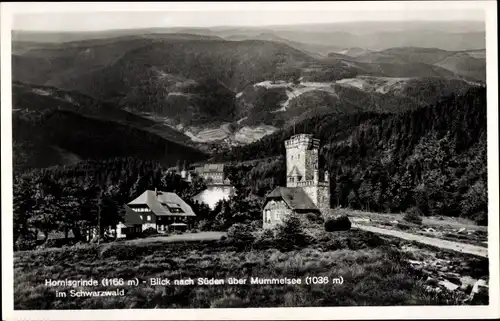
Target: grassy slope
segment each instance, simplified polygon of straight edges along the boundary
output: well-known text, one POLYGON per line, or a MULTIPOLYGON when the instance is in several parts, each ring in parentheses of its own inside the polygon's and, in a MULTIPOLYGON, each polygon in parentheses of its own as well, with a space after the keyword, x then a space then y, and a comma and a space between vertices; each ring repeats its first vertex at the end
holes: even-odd
MULTIPOLYGON (((374 243, 369 233, 358 231, 349 231, 324 235, 317 245, 284 253, 274 249, 248 249, 242 252, 226 243, 178 243, 170 246, 166 244, 140 244, 134 247, 113 245, 92 246, 22 252, 16 253, 14 260, 15 278, 14 283, 15 305, 16 309, 72 309, 84 307, 100 309, 121 308, 175 308, 325 306, 382 305, 414 305, 459 304, 456 296, 443 293, 438 295, 425 292, 418 275, 414 274, 401 254, 387 247, 380 247, 381 240, 374 243), (42 285, 46 278, 56 279, 103 278, 103 277, 147 280, 154 277, 177 279, 208 277, 220 278, 235 277, 242 278, 259 277, 263 278, 292 277, 327 276, 331 278, 343 277, 344 284, 312 285, 268 285, 172 286, 168 287, 143 285, 125 288, 125 297, 55 298, 55 291, 63 288, 49 288, 42 285)), ((105 289, 100 285, 94 290, 105 289)))

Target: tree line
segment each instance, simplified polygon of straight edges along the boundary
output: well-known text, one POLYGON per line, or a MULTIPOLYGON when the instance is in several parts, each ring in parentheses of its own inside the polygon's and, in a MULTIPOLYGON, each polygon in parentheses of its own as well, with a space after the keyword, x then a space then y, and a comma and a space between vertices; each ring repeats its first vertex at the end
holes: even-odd
POLYGON ((190 201, 191 197, 205 189, 204 181, 195 175, 192 182, 186 182, 174 171, 169 170, 158 161, 149 161, 132 158, 115 158, 106 160, 85 161, 74 165, 58 166, 42 169, 36 169, 15 175, 13 188, 14 222, 14 240, 29 238, 36 239, 42 236, 42 243, 54 232, 64 233, 66 237, 70 231, 77 241, 87 241, 86 236, 94 229, 100 227, 99 233, 101 237, 108 226, 114 226, 122 219, 124 214, 123 205, 137 197, 146 190, 157 188, 163 191, 176 193, 194 207, 195 212, 205 207, 199 204, 194 204, 190 201))

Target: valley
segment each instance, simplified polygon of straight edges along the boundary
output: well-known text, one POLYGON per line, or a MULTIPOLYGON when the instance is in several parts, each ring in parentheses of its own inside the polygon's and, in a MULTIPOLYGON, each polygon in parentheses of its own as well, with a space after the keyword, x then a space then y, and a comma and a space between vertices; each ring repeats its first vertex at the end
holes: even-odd
MULTIPOLYGON (((52 42, 36 41, 25 33, 15 33, 13 47, 13 79, 21 83, 37 86, 50 86, 66 91, 75 91, 138 115, 148 115, 164 124, 166 119, 170 128, 182 129, 169 138, 198 145, 207 142, 227 143, 239 145, 253 142, 278 129, 316 115, 332 113, 345 113, 373 110, 394 112, 396 104, 411 109, 414 94, 404 88, 428 83, 428 78, 441 83, 429 98, 447 94, 447 86, 464 87, 480 85, 485 79, 484 50, 468 48, 461 50, 415 47, 374 48, 370 47, 344 47, 314 44, 300 37, 293 40, 301 32, 258 30, 199 30, 190 34, 187 29, 165 30, 133 30, 97 35, 64 35, 89 38, 58 42, 46 35, 52 42), (337 90, 339 85, 351 87, 348 93, 337 90), (403 103, 393 102, 381 104, 380 100, 407 100, 403 103)), ((154 126, 155 134, 168 131, 165 126, 154 126)), ((430 101, 420 101, 417 106, 428 104, 430 101)))

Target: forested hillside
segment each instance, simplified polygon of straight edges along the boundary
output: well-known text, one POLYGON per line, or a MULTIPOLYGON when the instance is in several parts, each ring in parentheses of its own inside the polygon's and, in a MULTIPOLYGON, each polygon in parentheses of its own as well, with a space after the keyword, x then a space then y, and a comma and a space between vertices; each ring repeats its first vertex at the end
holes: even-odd
MULTIPOLYGON (((295 133, 311 133, 321 139, 320 164, 329 170, 331 183, 331 202, 333 206, 337 205, 382 212, 400 212, 417 205, 425 215, 461 216, 474 219, 481 224, 487 224, 486 88, 473 88, 462 94, 455 94, 439 99, 436 104, 399 114, 374 113, 364 112, 342 116, 334 115, 313 117, 296 125, 295 133)), ((229 172, 237 174, 232 179, 248 186, 248 192, 261 196, 278 184, 283 182, 284 162, 277 159, 273 161, 268 159, 250 164, 248 160, 281 156, 285 154, 284 143, 293 133, 293 129, 289 128, 266 137, 253 144, 237 148, 217 156, 214 160, 230 162, 229 172), (260 176, 267 177, 260 183, 260 176), (260 175, 252 175, 259 170, 260 175)))
POLYGON ((101 159, 132 156, 137 158, 158 160, 168 165, 173 165, 179 160, 197 161, 205 159, 206 155, 191 146, 185 144, 186 136, 166 126, 159 126, 154 122, 77 93, 63 91, 48 87, 36 87, 15 83, 13 87, 13 162, 15 171, 21 171, 32 168, 39 168, 61 164, 71 164, 84 159, 101 159))

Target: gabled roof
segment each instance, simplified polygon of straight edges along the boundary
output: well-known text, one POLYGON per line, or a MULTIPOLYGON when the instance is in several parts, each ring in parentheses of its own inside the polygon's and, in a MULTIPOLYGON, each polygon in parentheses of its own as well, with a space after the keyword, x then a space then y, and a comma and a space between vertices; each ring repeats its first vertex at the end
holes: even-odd
POLYGON ((122 223, 128 227, 139 224, 142 224, 143 222, 141 218, 140 219, 140 214, 132 210, 129 206, 125 205, 124 206, 125 213, 124 218, 124 222, 122 223))
POLYGON ((266 203, 271 199, 281 199, 293 210, 306 210, 317 211, 319 210, 302 188, 298 187, 276 187, 272 192, 267 195, 266 199, 266 203))
POLYGON ((164 192, 160 191, 156 192, 151 190, 147 190, 138 197, 132 201, 127 204, 130 205, 147 205, 154 214, 158 216, 166 216, 170 215, 181 216, 196 216, 191 207, 175 193, 164 192), (169 207, 174 208, 180 207, 184 213, 174 213, 170 212, 169 207))

